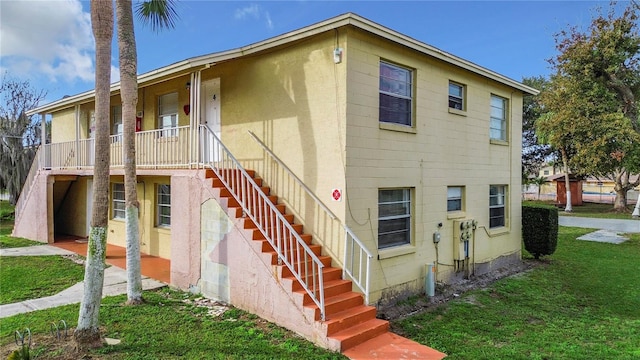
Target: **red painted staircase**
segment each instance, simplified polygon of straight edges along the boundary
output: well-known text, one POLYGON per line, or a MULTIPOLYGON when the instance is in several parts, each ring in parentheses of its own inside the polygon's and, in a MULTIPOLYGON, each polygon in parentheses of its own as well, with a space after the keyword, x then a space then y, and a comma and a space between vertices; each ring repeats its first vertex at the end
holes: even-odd
MULTIPOLYGON (((322 255, 322 246, 312 243, 312 235, 304 234, 302 225, 293 223, 294 219, 293 215, 287 213, 284 204, 277 204, 277 197, 270 194, 270 188, 263 185, 262 180, 251 170, 246 171, 277 208, 309 247, 319 258, 325 266, 322 271, 325 302, 325 320, 321 321, 321 312, 319 308, 287 266, 279 264, 277 252, 252 220, 248 217, 244 217, 244 211, 222 182, 212 170, 206 170, 206 178, 211 178, 213 187, 219 198, 220 205, 226 207, 228 215, 237 219, 243 218, 243 227, 247 238, 252 240, 252 247, 260 252, 266 261, 277 268, 275 275, 284 288, 307 318, 314 319, 325 338, 322 342, 330 349, 341 352, 388 332, 389 326, 388 321, 377 319, 375 307, 365 305, 362 294, 352 291, 352 281, 342 279, 342 269, 331 266, 332 261, 331 257, 322 255)), ((287 251, 286 246, 282 251, 287 251)))

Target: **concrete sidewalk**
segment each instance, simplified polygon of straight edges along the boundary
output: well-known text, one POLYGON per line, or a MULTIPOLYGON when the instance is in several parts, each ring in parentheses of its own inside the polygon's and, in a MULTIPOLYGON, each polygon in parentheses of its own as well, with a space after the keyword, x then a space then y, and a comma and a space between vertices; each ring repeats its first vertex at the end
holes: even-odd
POLYGON ((559 225, 571 227, 590 228, 604 230, 608 230, 625 233, 640 233, 640 220, 636 219, 622 220, 624 219, 613 219, 591 218, 568 216, 559 216, 559 225))
MULTIPOLYGON (((65 305, 71 304, 80 303, 84 292, 84 285, 82 281, 57 294, 43 298, 33 299, 11 304, 0 305, 0 319, 22 313, 65 305)), ((127 279, 125 270, 115 266, 111 266, 105 269, 105 276, 103 290, 103 297, 126 294, 126 283, 127 279)), ((37 256, 60 255, 73 255, 76 253, 48 245, 40 245, 20 248, 0 249, 0 256, 37 256)), ((165 283, 143 276, 143 290, 159 288, 167 285, 165 283)))

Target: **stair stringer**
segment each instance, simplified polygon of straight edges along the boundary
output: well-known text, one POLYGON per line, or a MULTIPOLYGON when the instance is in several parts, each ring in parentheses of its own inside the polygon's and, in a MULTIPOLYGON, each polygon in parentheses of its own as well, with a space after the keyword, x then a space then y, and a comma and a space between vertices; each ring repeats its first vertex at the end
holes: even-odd
MULTIPOLYGON (((332 283, 331 288, 325 287, 325 311, 326 321, 320 320, 320 311, 285 265, 278 265, 275 251, 250 219, 246 217, 236 201, 231 197, 230 193, 211 171, 207 169, 205 177, 211 182, 213 189, 210 193, 226 213, 233 224, 232 229, 224 235, 224 256, 214 250, 209 258, 225 259, 224 271, 228 272, 230 294, 229 302, 237 307, 255 314, 297 333, 321 347, 340 352, 388 331, 389 322, 375 318, 375 307, 364 305, 364 297, 359 293, 353 292, 351 282, 341 278, 342 270, 331 266, 332 260, 324 255, 325 271, 325 284, 332 283)), ((254 177, 261 187, 262 180, 254 177)), ((269 188, 260 188, 269 194, 269 188)))
POLYGON ((27 194, 21 193, 20 196, 27 196, 24 206, 16 217, 12 236, 26 238, 32 240, 46 243, 53 242, 53 212, 52 203, 53 195, 49 187, 50 170, 39 170, 36 174, 27 194))
MULTIPOLYGON (((286 289, 279 275, 281 265, 272 265, 272 254, 263 252, 258 247, 259 243, 252 239, 254 230, 244 229, 244 217, 234 217, 235 208, 227 208, 227 198, 220 198, 217 194, 213 197, 226 211, 234 227, 225 236, 221 243, 226 243, 217 250, 216 257, 219 261, 223 260, 228 270, 229 284, 229 298, 231 305, 254 314, 297 333, 308 340, 325 348, 330 348, 325 329, 320 322, 315 321, 313 313, 298 304, 291 291, 286 289)), ((202 278, 209 275, 202 273, 202 278)), ((331 350, 340 351, 339 347, 331 350)))

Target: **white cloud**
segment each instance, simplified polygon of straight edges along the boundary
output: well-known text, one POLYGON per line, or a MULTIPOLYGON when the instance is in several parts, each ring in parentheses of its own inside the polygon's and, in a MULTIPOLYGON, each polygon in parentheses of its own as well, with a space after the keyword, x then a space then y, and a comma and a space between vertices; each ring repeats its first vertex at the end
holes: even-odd
POLYGON ((235 18, 238 19, 244 19, 250 16, 256 19, 260 19, 260 10, 258 5, 257 4, 253 4, 249 6, 248 6, 238 9, 236 9, 235 14, 235 18))
POLYGON ((94 79, 94 42, 91 28, 90 13, 84 12, 79 0, 36 1, 14 0, 0 2, 0 47, 3 67, 18 76, 27 75, 32 77, 45 76, 52 82, 62 81, 69 82, 78 81, 91 83, 94 79))
POLYGON ((263 11, 258 4, 251 4, 253 5, 246 6, 242 8, 236 9, 234 16, 235 19, 240 20, 244 20, 248 18, 250 19, 261 20, 264 16, 265 26, 270 30, 272 30, 274 26, 272 20, 268 11, 263 11))

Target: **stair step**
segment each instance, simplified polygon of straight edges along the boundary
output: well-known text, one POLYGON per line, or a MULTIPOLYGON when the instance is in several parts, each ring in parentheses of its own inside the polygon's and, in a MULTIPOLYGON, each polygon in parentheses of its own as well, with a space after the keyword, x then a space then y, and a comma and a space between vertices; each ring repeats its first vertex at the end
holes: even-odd
MULTIPOLYGON (((245 218, 243 225, 244 229, 258 228, 255 222, 249 218, 245 218)), ((294 215, 292 214, 282 214, 285 219, 289 224, 293 224, 294 219, 294 215)), ((257 221, 262 221, 262 219, 258 217, 257 221)))
POLYGON ((389 322, 387 321, 374 318, 338 332, 330 336, 331 339, 334 339, 340 342, 340 350, 344 351, 363 342, 382 334, 388 331, 389 327, 389 322))
MULTIPOLYGON (((325 298, 336 296, 340 294, 352 291, 352 282, 348 280, 337 279, 333 280, 325 281, 324 288, 324 292, 325 298)), ((310 295, 303 289, 298 289, 293 292, 298 298, 302 299, 300 303, 303 305, 307 305, 312 303, 313 301, 310 295)), ((319 297, 319 291, 316 291, 316 296, 319 297)))
MULTIPOLYGON (((341 279, 342 273, 342 269, 334 267, 327 268, 326 266, 323 270, 323 279, 325 284, 330 281, 337 280, 341 279)), ((302 284, 299 283, 295 277, 291 276, 282 278, 283 282, 287 284, 287 289, 293 292, 300 290, 303 290, 302 284)))
POLYGON ((358 293, 352 291, 345 293, 339 294, 335 296, 329 297, 325 297, 325 320, 329 318, 335 314, 353 307, 362 305, 364 302, 362 295, 358 293))
MULTIPOLYGON (((293 275, 291 270, 287 267, 283 266, 280 272, 281 279, 282 278, 289 277, 293 275)), ((330 267, 332 262, 332 258, 329 256, 319 256, 320 261, 322 262, 325 267, 330 267)), ((309 259, 306 261, 309 269, 310 269, 313 263, 313 259, 309 259)), ((295 261, 294 266, 296 266, 300 263, 295 261)), ((325 289, 327 285, 327 284, 326 280, 325 283, 325 289)), ((327 296, 326 293, 325 291, 325 296, 327 296)), ((301 265, 304 267, 304 264, 301 265)), ((351 288, 348 289, 351 290, 351 288)))
POLYGON ((334 314, 323 323, 326 328, 326 334, 330 336, 344 330, 356 325, 376 318, 376 307, 365 305, 359 305, 334 314))

